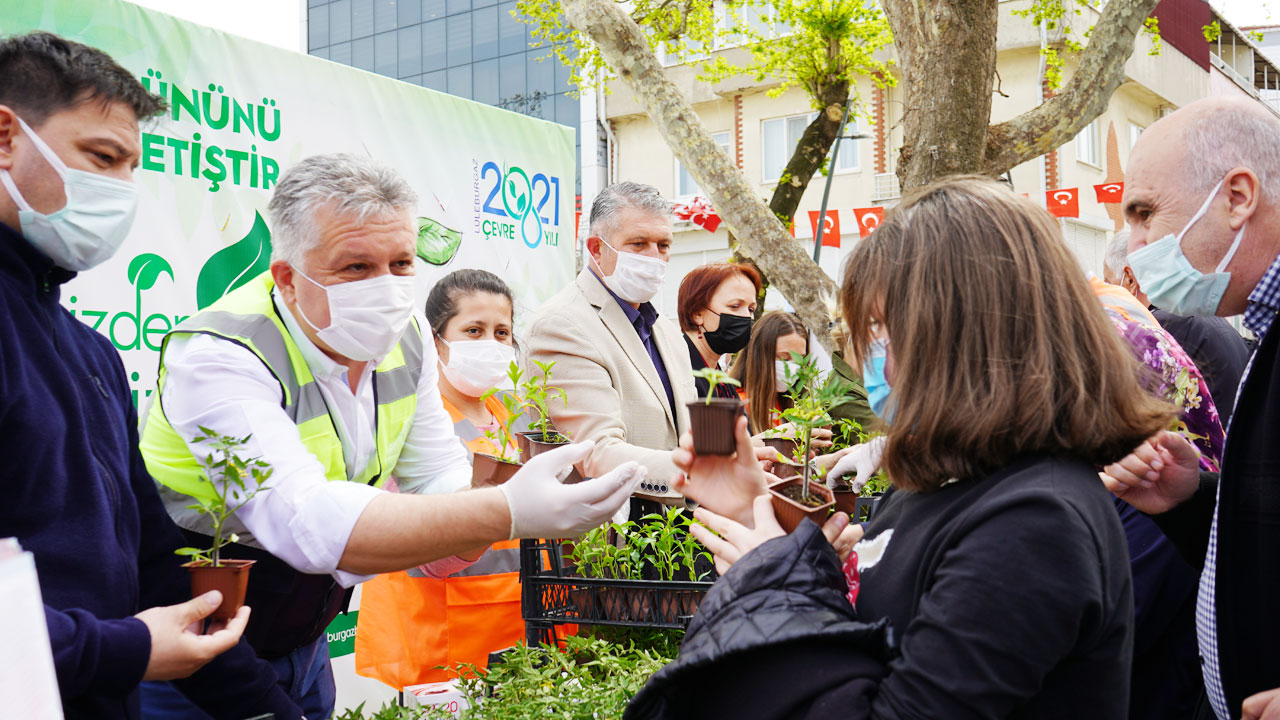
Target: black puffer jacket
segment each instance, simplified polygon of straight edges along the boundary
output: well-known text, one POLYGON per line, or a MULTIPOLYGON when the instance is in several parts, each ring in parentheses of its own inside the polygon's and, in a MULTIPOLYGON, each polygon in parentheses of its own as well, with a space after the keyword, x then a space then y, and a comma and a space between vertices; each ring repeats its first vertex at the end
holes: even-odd
POLYGON ((690 626, 677 660, 656 673, 628 706, 624 720, 735 717, 757 720, 813 718, 851 720, 869 717, 870 702, 890 660, 892 637, 887 621, 871 624, 858 621, 844 593, 845 583, 839 560, 816 524, 806 522, 791 535, 771 540, 746 555, 711 588, 690 626))

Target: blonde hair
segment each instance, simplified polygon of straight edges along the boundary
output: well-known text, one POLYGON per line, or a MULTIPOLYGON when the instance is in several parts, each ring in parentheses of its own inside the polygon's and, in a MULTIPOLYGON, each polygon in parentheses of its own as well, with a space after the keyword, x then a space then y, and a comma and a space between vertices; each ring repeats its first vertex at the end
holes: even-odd
POLYGON ((889 333, 893 364, 890 406, 894 413, 882 462, 896 485, 912 491, 932 490, 952 477, 969 478, 989 472, 1022 455, 1037 454, 1079 458, 1098 465, 1116 461, 1169 422, 1173 409, 1147 394, 1139 384, 1137 363, 1112 327, 1047 212, 986 178, 953 177, 908 193, 870 237, 860 242, 848 261, 840 295, 855 368, 860 367, 868 351, 873 322, 882 322, 889 333))

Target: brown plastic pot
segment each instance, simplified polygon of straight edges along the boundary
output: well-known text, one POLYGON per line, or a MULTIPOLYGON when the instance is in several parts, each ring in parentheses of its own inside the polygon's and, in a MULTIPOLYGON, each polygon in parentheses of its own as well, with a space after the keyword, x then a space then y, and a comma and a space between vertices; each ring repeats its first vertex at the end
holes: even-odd
POLYGON ((837 487, 832 490, 834 498, 834 510, 838 512, 844 512, 849 515, 852 520, 856 523, 856 506, 860 493, 846 486, 844 487, 837 487))
POLYGON ((803 472, 803 466, 794 462, 789 459, 785 460, 779 460, 775 458, 772 463, 769 473, 780 479, 787 479, 800 474, 803 472))
POLYGON ((218 590, 222 595, 222 602, 210 617, 214 619, 228 620, 234 617, 237 611, 244 603, 251 566, 255 564, 255 560, 223 559, 216 567, 204 561, 192 561, 183 565, 188 571, 191 579, 192 597, 197 597, 212 590, 218 590))
POLYGON ((481 453, 475 453, 473 457, 473 470, 471 487, 475 488, 488 487, 494 487, 504 484, 520 469, 521 465, 501 460, 493 456, 481 453))
POLYGON ((709 401, 699 400, 687 403, 695 454, 730 456, 736 451, 736 442, 734 436, 734 428, 738 417, 744 414, 746 405, 739 399, 713 398, 709 401))
POLYGON ((788 533, 794 531, 805 518, 809 518, 820 526, 824 523, 834 503, 832 492, 819 480, 811 479, 809 491, 823 502, 815 507, 807 507, 783 495, 782 490, 787 487, 800 485, 804 480, 800 477, 793 477, 774 484, 768 488, 779 525, 788 533))
POLYGON ((516 433, 517 444, 523 463, 546 451, 570 442, 566 436, 554 431, 546 433, 532 431, 516 433))
POLYGON ((765 446, 772 448, 789 461, 794 461, 798 444, 796 439, 783 437, 772 437, 763 439, 765 446))

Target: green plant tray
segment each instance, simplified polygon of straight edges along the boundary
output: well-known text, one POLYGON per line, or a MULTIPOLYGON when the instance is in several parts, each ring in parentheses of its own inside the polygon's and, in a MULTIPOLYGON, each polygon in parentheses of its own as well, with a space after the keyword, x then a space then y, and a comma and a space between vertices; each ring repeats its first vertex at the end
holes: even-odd
POLYGON ((521 540, 522 615, 526 625, 526 636, 529 643, 551 641, 554 626, 562 624, 608 625, 628 627, 684 629, 689 624, 704 596, 715 583, 707 581, 620 580, 572 576, 564 564, 560 543, 553 540, 521 540))

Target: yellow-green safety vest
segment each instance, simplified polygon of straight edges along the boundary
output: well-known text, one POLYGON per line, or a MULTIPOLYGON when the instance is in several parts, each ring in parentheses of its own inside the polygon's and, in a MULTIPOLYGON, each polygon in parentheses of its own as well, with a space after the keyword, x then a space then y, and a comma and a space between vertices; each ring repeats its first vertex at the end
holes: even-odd
MULTIPOLYGON (((161 350, 158 384, 150 410, 142 421, 140 447, 150 474, 164 488, 195 498, 213 498, 213 491, 197 459, 166 418, 161 400, 166 378, 164 356, 169 340, 178 335, 208 334, 229 340, 252 351, 280 383, 283 409, 296 424, 302 444, 319 460, 329 481, 353 481, 380 487, 397 463, 417 407, 417 387, 423 365, 423 338, 415 320, 397 346, 375 369, 372 380, 376 409, 376 454, 361 470, 346 467, 341 440, 314 376, 279 315, 272 298, 273 279, 267 271, 177 326, 165 336, 161 350)), ((190 521, 195 518, 175 518, 180 526, 197 531, 190 521)), ((175 514, 174 503, 166 502, 171 514, 175 514)), ((183 390, 198 393, 198 387, 183 390)))

